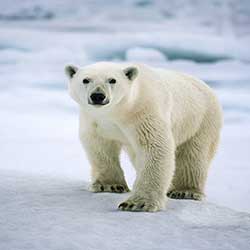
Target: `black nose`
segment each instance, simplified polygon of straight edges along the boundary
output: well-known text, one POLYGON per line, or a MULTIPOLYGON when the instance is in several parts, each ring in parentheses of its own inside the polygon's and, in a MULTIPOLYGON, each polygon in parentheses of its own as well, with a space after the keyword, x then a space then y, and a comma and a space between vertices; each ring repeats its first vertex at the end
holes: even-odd
POLYGON ((94 105, 95 104, 103 104, 103 102, 106 97, 104 94, 100 93, 92 93, 90 97, 94 105))

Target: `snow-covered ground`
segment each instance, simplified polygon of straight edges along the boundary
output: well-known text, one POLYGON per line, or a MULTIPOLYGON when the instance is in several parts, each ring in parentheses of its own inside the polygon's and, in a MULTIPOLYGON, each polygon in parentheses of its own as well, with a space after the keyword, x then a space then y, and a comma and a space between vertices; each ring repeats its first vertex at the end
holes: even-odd
MULTIPOLYGON (((250 213, 250 48, 250 1, 225 0, 197 1, 193 0, 159 1, 142 0, 104 1, 95 1, 65 0, 59 1, 25 0, 21 2, 16 0, 0 1, 0 183, 0 249, 83 249, 101 249, 141 249, 178 249, 245 249, 249 241, 250 222, 248 214, 236 212, 211 203, 250 213), (66 87, 66 80, 63 69, 65 64, 71 62, 81 65, 85 65, 100 60, 127 61, 140 61, 151 65, 183 71, 192 74, 206 81, 216 92, 224 108, 225 120, 219 151, 212 165, 207 184, 207 202, 201 203, 181 201, 170 201, 166 211, 154 215, 116 212, 116 205, 127 195, 105 194, 91 194, 86 191, 90 175, 90 167, 78 140, 77 107, 67 94, 66 87)), ((122 164, 130 187, 135 177, 134 171, 126 155, 122 154, 122 164)))
POLYGON ((7 250, 48 250, 97 250, 101 249, 114 250, 120 249, 149 250, 163 250, 167 249, 176 250, 186 250, 237 249, 247 250, 249 245, 250 214, 236 212, 227 208, 219 207, 210 203, 203 202, 170 200, 167 211, 155 213, 145 213, 120 212, 113 207, 128 195, 124 194, 94 194, 87 191, 87 186, 78 178, 71 179, 63 178, 38 177, 34 175, 17 175, 11 171, 1 171, 0 178, 5 180, 0 183, 0 193, 1 197, 0 216, 1 227, 0 240, 0 250, 7 250))

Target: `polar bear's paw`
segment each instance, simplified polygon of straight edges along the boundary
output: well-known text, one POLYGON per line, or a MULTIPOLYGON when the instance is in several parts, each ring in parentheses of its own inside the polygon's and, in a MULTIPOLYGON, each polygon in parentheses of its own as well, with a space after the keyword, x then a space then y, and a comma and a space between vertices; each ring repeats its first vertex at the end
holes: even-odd
POLYGON ((202 200, 204 197, 205 196, 201 193, 197 191, 191 190, 171 190, 173 191, 169 191, 167 194, 168 197, 174 199, 187 199, 198 200, 202 200))
POLYGON ((143 212, 154 212, 158 211, 162 208, 161 203, 156 201, 140 197, 138 197, 132 198, 132 197, 127 200, 126 201, 119 204, 118 209, 124 211, 143 212))
POLYGON ((130 191, 128 187, 126 186, 128 185, 120 184, 107 184, 95 183, 91 185, 90 190, 93 192, 105 192, 122 193, 128 192, 130 191))

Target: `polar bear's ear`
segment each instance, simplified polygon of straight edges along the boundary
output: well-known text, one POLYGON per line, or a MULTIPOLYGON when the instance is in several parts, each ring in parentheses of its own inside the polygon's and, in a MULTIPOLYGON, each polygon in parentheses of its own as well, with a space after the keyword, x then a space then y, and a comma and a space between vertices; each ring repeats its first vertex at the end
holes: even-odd
POLYGON ((129 80, 132 81, 137 77, 138 73, 138 69, 136 67, 132 66, 130 67, 128 67, 123 70, 124 73, 129 80))
POLYGON ((78 67, 70 64, 71 65, 66 65, 65 68, 65 72, 67 76, 71 79, 75 74, 78 70, 78 67))

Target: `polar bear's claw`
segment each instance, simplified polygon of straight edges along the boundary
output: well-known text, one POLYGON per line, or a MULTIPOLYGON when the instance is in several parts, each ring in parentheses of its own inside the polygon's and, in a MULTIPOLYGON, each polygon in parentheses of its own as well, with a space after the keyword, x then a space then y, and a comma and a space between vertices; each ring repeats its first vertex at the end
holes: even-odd
POLYGON ((91 185, 90 190, 93 192, 107 192, 120 193, 129 192, 129 188, 125 185, 121 184, 105 184, 95 183, 91 185))
POLYGON ((118 208, 123 211, 148 211, 146 210, 143 209, 145 206, 144 202, 143 204, 138 204, 130 202, 124 202, 120 204, 118 208))
POLYGON ((173 190, 169 192, 168 191, 167 195, 169 198, 176 199, 186 199, 199 200, 203 200, 201 199, 205 196, 201 193, 196 191, 190 190, 173 190))
POLYGON ((128 200, 124 202, 121 203, 118 207, 119 210, 125 211, 142 212, 154 212, 160 210, 160 208, 156 203, 141 199, 137 200, 128 200))
POLYGON ((129 205, 125 202, 121 203, 118 207, 119 209, 123 210, 129 205))

